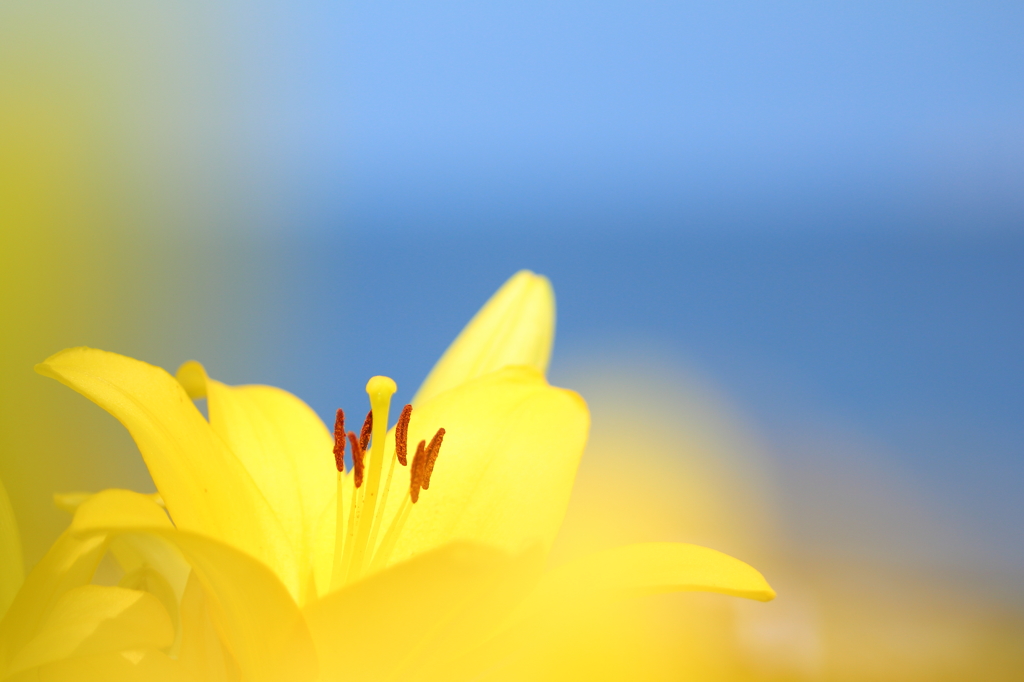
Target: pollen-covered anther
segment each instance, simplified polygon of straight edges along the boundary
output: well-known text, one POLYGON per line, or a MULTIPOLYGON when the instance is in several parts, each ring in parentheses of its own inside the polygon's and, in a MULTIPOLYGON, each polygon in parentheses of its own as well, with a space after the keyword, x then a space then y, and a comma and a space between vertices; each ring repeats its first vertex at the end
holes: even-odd
POLYGON ((364 421, 359 437, 359 446, 365 452, 368 448, 371 438, 373 423, 373 412, 371 408, 364 421))
POLYGON ((395 430, 395 438, 396 456, 399 463, 403 466, 407 466, 407 443, 409 423, 411 417, 412 405, 406 404, 403 409, 398 420, 395 430))
POLYGON ((365 452, 361 446, 359 439, 354 432, 349 431, 347 435, 352 450, 353 462, 353 466, 354 484, 356 488, 361 487, 364 477, 364 458, 365 452))
POLYGON ((421 440, 417 447, 410 470, 410 497, 413 504, 418 501, 424 469, 426 461, 426 440, 421 440))
POLYGON ((334 444, 333 453, 335 457, 336 467, 339 473, 344 473, 344 455, 346 442, 345 421, 343 409, 338 409, 336 413, 336 419, 334 431, 334 444))
POLYGON ((426 454, 421 486, 424 490, 429 489, 430 480, 441 446, 445 434, 445 430, 442 426, 437 432, 426 449, 426 454))

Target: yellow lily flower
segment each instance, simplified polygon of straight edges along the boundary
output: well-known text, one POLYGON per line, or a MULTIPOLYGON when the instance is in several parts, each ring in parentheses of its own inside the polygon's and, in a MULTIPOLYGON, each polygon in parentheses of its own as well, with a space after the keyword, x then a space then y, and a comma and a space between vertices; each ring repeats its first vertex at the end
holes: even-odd
POLYGON ((306 680, 499 679, 506 662, 529 654, 531 640, 555 623, 565 628, 593 602, 660 591, 705 590, 769 601, 775 594, 756 569, 714 550, 672 542, 616 547, 546 571, 544 561, 562 521, 589 429, 588 407, 576 393, 548 385, 545 375, 554 333, 554 297, 547 279, 522 271, 509 280, 472 320, 442 357, 394 428, 388 430, 393 380, 376 376, 366 384, 372 409, 362 433, 346 432, 341 414, 333 437, 311 409, 289 393, 267 386, 230 387, 209 378, 199 363, 185 363, 174 377, 161 369, 120 355, 86 348, 69 349, 47 359, 36 370, 66 384, 119 418, 135 439, 160 494, 156 497, 115 489, 99 493, 78 503, 71 526, 27 578, 0 624, 0 679, 301 681, 306 680), (90 584, 100 561, 109 551, 125 573, 118 586, 90 584), (344 448, 349 447, 354 467, 344 472, 344 448), (207 398, 208 420, 192 401, 207 398))

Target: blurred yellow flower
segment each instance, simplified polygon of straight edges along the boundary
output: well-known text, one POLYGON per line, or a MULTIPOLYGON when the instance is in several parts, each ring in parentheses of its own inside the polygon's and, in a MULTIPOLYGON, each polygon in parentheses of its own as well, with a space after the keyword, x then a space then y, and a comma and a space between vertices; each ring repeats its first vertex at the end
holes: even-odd
POLYGON ((710 549, 678 543, 648 543, 609 548, 545 571, 545 559, 562 522, 589 428, 589 409, 576 393, 550 386, 544 377, 554 335, 554 299, 548 280, 523 270, 501 288, 448 349, 391 431, 386 430, 394 381, 376 376, 366 385, 372 409, 361 434, 346 432, 340 412, 334 439, 307 405, 285 391, 265 386, 230 387, 208 378, 201 365, 189 361, 173 377, 159 368, 122 356, 86 348, 66 349, 36 368, 81 393, 118 418, 134 437, 159 491, 158 498, 116 489, 64 503, 78 505, 71 525, 27 578, 0 624, 0 680, 45 679, 108 680, 352 680, 501 678, 513 663, 531 655, 539 635, 578 629, 598 605, 627 596, 677 590, 704 590, 769 601, 775 595, 759 572, 742 562, 710 549), (92 584, 97 565, 109 551, 124 573, 117 586, 92 584), (353 469, 344 473, 345 443, 351 448, 353 469), (405 464, 411 469, 408 487, 396 475, 405 464), (208 421, 192 400, 207 399, 208 421), (418 442, 415 456, 407 457, 407 444, 418 442))
MULTIPOLYGON (((605 605, 587 626, 551 639, 544 660, 531 660, 520 669, 518 679, 668 682, 699 679, 720 682, 925 682, 965 680, 1014 681, 1024 678, 1024 615, 1018 594, 984 573, 944 569, 939 560, 915 561, 872 546, 870 534, 839 554, 802 534, 785 495, 793 495, 796 484, 781 478, 773 465, 779 461, 744 423, 726 397, 667 359, 648 352, 639 358, 619 349, 618 353, 591 357, 571 371, 571 382, 587 396, 593 419, 590 441, 574 485, 573 498, 551 556, 566 560, 615 545, 663 539, 703 543, 746 558, 770 575, 781 597, 769 604, 719 599, 709 593, 660 595, 605 605), (624 452, 630 462, 628 477, 621 471, 624 452)), ((854 484, 842 469, 827 468, 817 480, 815 513, 822 524, 844 533, 843 522, 826 500, 850 492, 854 484)), ((882 482, 913 503, 912 492, 879 476, 857 495, 865 506, 893 504, 879 489, 882 482)), ((818 466, 833 456, 836 445, 821 439, 818 466)), ((962 548, 951 546, 946 557, 957 558, 962 548)))

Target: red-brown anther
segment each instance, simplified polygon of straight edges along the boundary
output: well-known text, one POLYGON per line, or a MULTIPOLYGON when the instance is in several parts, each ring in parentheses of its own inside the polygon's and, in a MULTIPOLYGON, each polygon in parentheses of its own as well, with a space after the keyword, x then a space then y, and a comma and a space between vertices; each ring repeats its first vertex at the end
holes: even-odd
POLYGON ((407 440, 409 423, 411 416, 412 406, 407 404, 403 409, 400 416, 395 429, 395 433, 396 455, 399 462, 402 466, 407 466, 407 440))
POLYGON ((364 456, 365 452, 360 446, 358 438, 355 433, 350 431, 348 434, 348 439, 351 447, 353 458, 354 482, 355 487, 358 488, 362 485, 364 476, 364 456))
POLYGON ((445 428, 439 428, 426 450, 426 454, 421 486, 424 490, 429 489, 430 480, 439 452, 445 433, 445 428))
POLYGON ((373 413, 371 409, 367 415, 361 430, 359 437, 359 443, 360 447, 363 451, 367 450, 370 441, 373 423, 373 413))
POLYGON ((334 437, 335 441, 333 450, 337 471, 344 474, 344 456, 346 440, 346 435, 344 427, 344 413, 342 409, 338 409, 336 413, 336 421, 334 431, 334 437))
POLYGON ((410 470, 410 495, 412 503, 416 503, 418 500, 423 471, 426 460, 426 453, 425 449, 426 441, 421 440, 417 447, 410 470))

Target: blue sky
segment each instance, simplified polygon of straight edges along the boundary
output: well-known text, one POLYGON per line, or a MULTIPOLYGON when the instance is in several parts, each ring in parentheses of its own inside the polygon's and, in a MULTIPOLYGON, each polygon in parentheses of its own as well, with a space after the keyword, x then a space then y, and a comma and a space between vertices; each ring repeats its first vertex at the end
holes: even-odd
POLYGON ((384 364, 410 392, 454 331, 504 278, 522 266, 551 275, 560 297, 557 361, 607 352, 655 352, 696 371, 729 395, 784 456, 797 432, 828 422, 863 435, 987 544, 994 565, 1022 567, 1024 405, 1021 314, 1024 290, 1024 7, 1014 3, 382 3, 271 7, 246 18, 253 30, 239 40, 250 80, 242 95, 258 180, 278 202, 264 214, 284 288, 274 294, 285 315, 273 342, 294 357, 314 358, 337 382, 313 381, 314 367, 297 360, 265 379, 291 386, 327 415, 339 399, 359 400, 362 376, 384 364), (350 331, 352 318, 367 320, 357 336, 350 331))
MULTIPOLYGON (((110 119, 126 193, 139 200, 138 223, 174 227, 139 264, 178 281, 149 306, 180 312, 163 318, 139 306, 134 339, 115 349, 171 367, 194 356, 225 381, 276 383, 306 398, 321 414, 360 403, 367 375, 388 372, 408 396, 453 335, 502 280, 524 266, 551 276, 560 299, 554 375, 586 356, 649 354, 694 371, 727 395, 792 470, 807 463, 795 455, 800 434, 828 424, 870 442, 985 545, 983 560, 1001 570, 1024 571, 1024 463, 1024 9, 1020 3, 468 2, 273 2, 129 6, 112 0, 66 10, 94 17, 95 25, 68 19, 76 50, 94 49, 133 85, 110 119), (94 5, 116 10, 95 19, 94 5)), ((68 340, 104 346, 104 337, 68 340)))
POLYGON ((988 223, 1014 222, 1021 210, 1019 189, 1024 178, 1020 33, 1024 11, 1014 3, 393 3, 295 4, 248 16, 248 36, 240 39, 252 136, 267 158, 267 169, 316 209, 344 206, 405 229, 451 227, 487 229, 497 209, 526 221, 562 213, 565 222, 584 215, 603 229, 621 229, 643 209, 673 226, 680 215, 699 226, 717 227, 714 217, 728 207, 745 229, 775 229, 809 222, 792 209, 818 210, 813 229, 849 229, 820 209, 845 203, 855 208, 866 202, 931 216, 936 226, 985 213, 988 223))

